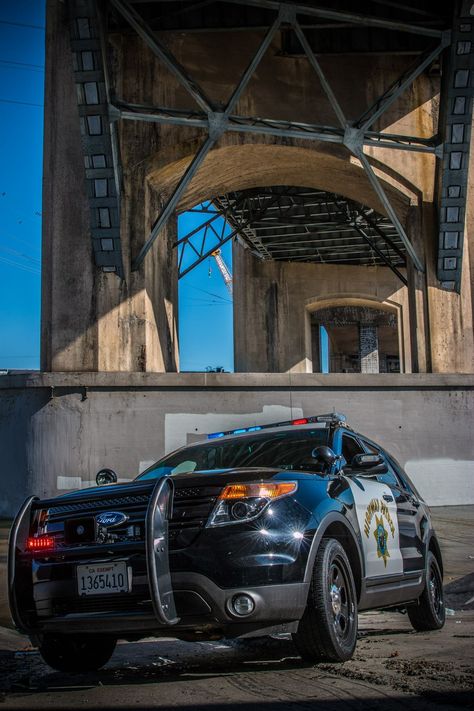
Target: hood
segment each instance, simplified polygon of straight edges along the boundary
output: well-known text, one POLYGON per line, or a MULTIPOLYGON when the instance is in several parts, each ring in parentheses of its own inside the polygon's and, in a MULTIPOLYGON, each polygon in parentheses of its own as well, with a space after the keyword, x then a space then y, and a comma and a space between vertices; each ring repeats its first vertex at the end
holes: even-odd
MULTIPOLYGON (((251 482, 264 480, 288 478, 292 479, 300 478, 302 472, 291 472, 284 470, 269 468, 257 467, 253 468, 238 468, 218 470, 197 471, 186 473, 181 473, 170 476, 177 489, 182 488, 204 486, 225 486, 229 483, 246 482, 251 482)), ((150 493, 156 483, 157 479, 146 479, 144 480, 133 480, 129 482, 92 487, 69 492, 47 500, 43 500, 42 503, 56 503, 61 500, 70 501, 98 499, 109 499, 122 496, 150 493)))

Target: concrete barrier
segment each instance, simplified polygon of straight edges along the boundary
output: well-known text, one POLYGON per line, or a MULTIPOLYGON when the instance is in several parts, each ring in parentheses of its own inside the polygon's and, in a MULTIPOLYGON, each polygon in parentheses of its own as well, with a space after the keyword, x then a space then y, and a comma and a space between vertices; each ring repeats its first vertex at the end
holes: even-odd
POLYGON ((346 413, 350 426, 385 446, 405 467, 427 502, 432 505, 474 504, 474 375, 415 374, 411 375, 296 374, 29 373, 0 376, 0 516, 12 516, 27 495, 50 496, 72 489, 94 485, 96 472, 102 467, 113 467, 121 480, 129 480, 165 453, 183 445, 203 438, 206 433, 250 425, 268 423, 337 410, 346 413))

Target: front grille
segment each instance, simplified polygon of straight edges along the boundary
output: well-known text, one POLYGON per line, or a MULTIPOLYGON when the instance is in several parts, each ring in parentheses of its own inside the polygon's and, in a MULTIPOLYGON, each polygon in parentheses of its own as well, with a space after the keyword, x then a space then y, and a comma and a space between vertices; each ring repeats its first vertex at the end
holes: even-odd
POLYGON ((192 526, 202 527, 206 523, 222 487, 218 486, 209 487, 205 487, 185 489, 176 489, 173 504, 173 511, 170 523, 171 529, 180 529, 192 526))
POLYGON ((74 542, 66 542, 64 532, 66 523, 75 520, 93 519, 99 513, 112 510, 118 511, 127 515, 127 520, 121 525, 108 529, 108 538, 106 543, 136 541, 144 541, 144 525, 150 493, 143 494, 117 496, 101 499, 91 499, 83 501, 55 505, 48 508, 46 523, 46 532, 55 536, 55 547, 59 549, 63 547, 72 548, 90 544, 90 540, 83 543, 78 540, 74 542))
POLYGON ((188 547, 195 540, 200 531, 206 524, 222 487, 218 486, 209 486, 207 487, 199 487, 176 489, 173 504, 173 513, 170 521, 169 532, 169 545, 171 550, 188 547))
MULTIPOLYGON (((108 510, 120 511, 128 516, 128 520, 119 526, 108 529, 109 539, 107 543, 131 541, 143 542, 145 537, 145 518, 151 492, 142 494, 118 496, 102 499, 94 499, 51 506, 48 510, 45 533, 55 535, 55 548, 69 547, 78 547, 88 544, 78 542, 66 544, 64 537, 64 525, 66 521, 91 517, 108 510)), ((169 523, 169 541, 171 549, 189 546, 201 530, 205 526, 222 487, 217 486, 175 488, 172 516, 169 523)))
POLYGON ((91 510, 95 512, 115 507, 126 507, 138 504, 148 504, 149 494, 141 494, 143 495, 115 497, 108 499, 91 500, 63 505, 54 506, 49 508, 49 517, 53 520, 58 515, 87 511, 91 510))

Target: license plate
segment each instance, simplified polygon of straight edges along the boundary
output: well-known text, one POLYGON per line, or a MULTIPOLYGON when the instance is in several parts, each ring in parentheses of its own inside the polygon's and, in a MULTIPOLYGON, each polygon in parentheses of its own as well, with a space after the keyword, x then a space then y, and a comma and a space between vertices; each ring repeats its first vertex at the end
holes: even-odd
POLYGON ((81 565, 77 566, 77 577, 78 593, 82 596, 129 592, 129 584, 127 566, 125 562, 116 562, 112 563, 103 563, 91 565, 81 565))

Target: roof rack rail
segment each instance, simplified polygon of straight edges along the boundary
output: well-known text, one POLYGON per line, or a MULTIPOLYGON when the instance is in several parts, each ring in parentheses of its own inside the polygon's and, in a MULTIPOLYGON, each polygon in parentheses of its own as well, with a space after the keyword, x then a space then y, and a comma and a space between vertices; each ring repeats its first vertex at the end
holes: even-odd
POLYGON ((215 439, 230 435, 237 435, 246 433, 250 433, 267 429, 286 426, 295 426, 316 423, 325 423, 333 427, 346 426, 346 415, 334 412, 332 413, 300 418, 292 420, 262 425, 257 425, 244 428, 239 428, 232 430, 207 434, 207 439, 215 439))

